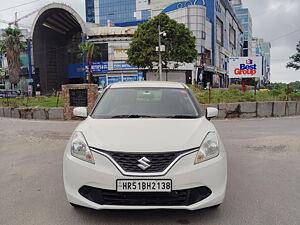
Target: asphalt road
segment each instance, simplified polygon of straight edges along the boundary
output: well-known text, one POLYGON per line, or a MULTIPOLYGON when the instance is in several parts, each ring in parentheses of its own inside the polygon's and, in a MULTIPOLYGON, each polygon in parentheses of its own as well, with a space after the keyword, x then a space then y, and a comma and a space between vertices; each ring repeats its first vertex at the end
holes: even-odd
POLYGON ((228 189, 224 204, 219 209, 208 209, 191 212, 163 210, 151 211, 96 211, 88 209, 74 209, 67 202, 64 192, 62 174, 62 157, 65 145, 72 131, 76 126, 78 122, 55 122, 0 119, 0 225, 28 225, 95 224, 99 225, 122 224, 135 225, 151 224, 155 225, 164 224, 231 225, 249 224, 272 225, 300 225, 300 117, 293 118, 240 120, 214 121, 224 141, 228 154, 229 166, 228 189))

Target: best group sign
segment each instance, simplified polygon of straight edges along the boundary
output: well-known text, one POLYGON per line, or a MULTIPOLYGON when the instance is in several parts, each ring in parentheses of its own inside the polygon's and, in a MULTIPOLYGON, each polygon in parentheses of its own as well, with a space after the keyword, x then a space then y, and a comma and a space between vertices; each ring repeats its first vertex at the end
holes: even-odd
POLYGON ((262 76, 262 57, 239 57, 235 58, 229 58, 229 78, 261 78, 262 76))

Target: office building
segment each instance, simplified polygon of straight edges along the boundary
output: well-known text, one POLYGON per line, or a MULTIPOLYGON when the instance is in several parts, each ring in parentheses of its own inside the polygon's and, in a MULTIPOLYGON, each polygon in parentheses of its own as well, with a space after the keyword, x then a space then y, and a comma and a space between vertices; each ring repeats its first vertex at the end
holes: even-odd
MULTIPOLYGON (((167 14, 171 19, 175 19, 177 22, 182 23, 191 30, 196 38, 196 47, 198 51, 198 56, 195 64, 183 64, 175 71, 173 71, 172 77, 179 81, 184 81, 188 83, 199 83, 206 87, 208 82, 215 87, 226 87, 228 83, 227 69, 228 65, 228 57, 234 57, 241 56, 243 49, 242 33, 243 29, 236 15, 232 6, 228 0, 213 0, 209 1, 199 0, 197 1, 159 0, 86 0, 87 22, 94 22, 102 26, 134 26, 146 21, 162 12, 167 14)), ((156 79, 149 72, 145 79, 156 79)), ((114 59, 110 58, 107 60, 111 61, 114 59)), ((126 48, 122 50, 126 53, 126 48)))
POLYGON ((261 81, 261 85, 268 86, 266 85, 270 84, 271 74, 270 66, 271 56, 271 43, 264 40, 265 39, 257 38, 253 38, 252 41, 253 43, 252 54, 256 56, 262 56, 263 63, 262 61, 263 68, 261 81))
POLYGON ((242 0, 230 0, 231 3, 233 7, 235 13, 241 24, 243 28, 243 51, 242 56, 246 57, 248 56, 252 56, 252 18, 249 9, 243 7, 242 0))
POLYGON ((140 24, 150 19, 151 17, 150 10, 150 6, 151 0, 86 0, 86 21, 98 24, 102 26, 132 26, 140 24))
POLYGON ((170 0, 164 1, 156 0, 152 0, 150 5, 152 16, 155 16, 162 12, 166 13, 171 18, 176 20, 177 22, 185 24, 193 33, 196 38, 196 45, 199 55, 193 73, 194 82, 199 83, 206 87, 208 82, 214 87, 226 87, 228 84, 227 69, 229 57, 236 57, 241 55, 243 45, 242 38, 242 27, 238 19, 235 14, 233 9, 228 0, 194 1, 186 1, 170 0))

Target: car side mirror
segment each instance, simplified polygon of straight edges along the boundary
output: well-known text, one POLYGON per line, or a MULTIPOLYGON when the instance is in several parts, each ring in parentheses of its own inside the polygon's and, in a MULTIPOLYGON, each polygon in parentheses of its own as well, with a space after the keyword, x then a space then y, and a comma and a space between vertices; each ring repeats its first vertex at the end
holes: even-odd
POLYGON ((206 110, 206 117, 209 121, 210 120, 213 118, 217 117, 218 115, 218 109, 210 107, 209 106, 206 110))
POLYGON ((85 107, 76 107, 78 108, 74 108, 73 112, 74 116, 85 118, 88 116, 87 108, 85 107))

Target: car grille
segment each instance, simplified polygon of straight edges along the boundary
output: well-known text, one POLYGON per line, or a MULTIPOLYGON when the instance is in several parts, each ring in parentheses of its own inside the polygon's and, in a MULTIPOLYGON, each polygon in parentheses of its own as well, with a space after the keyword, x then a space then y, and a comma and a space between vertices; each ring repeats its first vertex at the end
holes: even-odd
POLYGON ((104 151, 100 151, 108 155, 113 158, 116 163, 126 172, 148 173, 157 173, 162 172, 179 156, 187 152, 192 151, 190 150, 177 152, 157 153, 130 153, 114 152, 104 151), (141 169, 138 165, 139 164, 138 160, 142 158, 145 157, 152 162, 149 163, 151 166, 145 170, 141 169))
POLYGON ((112 190, 108 190, 96 188, 88 186, 84 186, 80 188, 79 192, 82 196, 91 201, 98 204, 103 205, 112 205, 135 206, 188 206, 196 203, 210 196, 212 192, 209 188, 204 186, 191 189, 173 191, 169 193, 157 192, 123 192, 119 192, 112 190))

